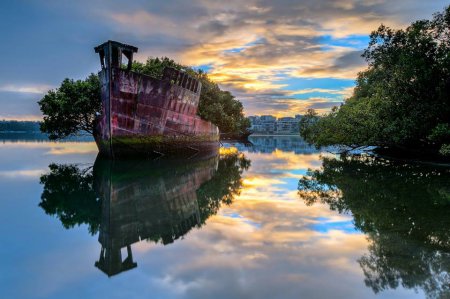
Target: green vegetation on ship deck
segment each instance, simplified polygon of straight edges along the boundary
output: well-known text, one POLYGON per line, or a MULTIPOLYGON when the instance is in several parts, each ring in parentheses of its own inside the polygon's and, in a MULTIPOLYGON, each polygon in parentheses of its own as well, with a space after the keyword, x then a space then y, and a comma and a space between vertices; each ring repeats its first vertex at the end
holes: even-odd
MULTIPOLYGON (((49 91, 38 103, 45 119, 41 125, 42 132, 48 133, 50 139, 60 139, 78 134, 81 130, 93 135, 95 115, 101 110, 101 90, 99 78, 96 74, 91 74, 84 80, 64 79, 59 88, 49 91)), ((209 79, 208 75, 200 70, 195 70, 177 63, 169 58, 149 58, 145 63, 133 62, 132 71, 160 78, 165 67, 170 67, 185 71, 194 77, 198 78, 202 85, 198 110, 198 115, 203 119, 211 122, 219 128, 220 132, 238 134, 247 131, 250 125, 249 119, 244 116, 242 103, 234 98, 230 92, 221 90, 217 84, 209 79)))

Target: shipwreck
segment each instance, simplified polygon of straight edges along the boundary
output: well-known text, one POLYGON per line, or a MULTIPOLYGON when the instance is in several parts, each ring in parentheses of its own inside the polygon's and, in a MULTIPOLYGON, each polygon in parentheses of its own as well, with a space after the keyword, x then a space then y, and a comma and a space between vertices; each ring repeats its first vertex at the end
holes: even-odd
POLYGON ((123 156, 188 155, 194 155, 200 152, 208 152, 216 150, 219 146, 219 130, 215 125, 200 118, 197 114, 202 82, 183 71, 172 68, 165 68, 161 79, 131 71, 133 56, 139 49, 133 46, 113 41, 108 41, 94 48, 99 55, 102 68, 100 72, 102 111, 96 120, 94 138, 101 154, 111 158, 123 156), (126 65, 122 64, 127 61, 126 65))

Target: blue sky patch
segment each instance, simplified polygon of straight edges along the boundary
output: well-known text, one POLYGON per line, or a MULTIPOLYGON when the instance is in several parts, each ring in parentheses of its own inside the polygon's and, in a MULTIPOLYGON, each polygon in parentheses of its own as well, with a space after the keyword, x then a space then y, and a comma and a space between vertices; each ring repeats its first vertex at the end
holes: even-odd
POLYGON ((278 84, 286 84, 286 86, 281 89, 288 90, 300 90, 314 88, 331 89, 338 90, 355 86, 355 79, 345 79, 323 78, 288 78, 275 82, 278 84))
POLYGON ((337 230, 342 231, 348 234, 353 234, 358 232, 351 221, 344 221, 328 222, 329 219, 325 218, 318 218, 320 222, 313 225, 312 224, 312 229, 317 232, 326 233, 332 230, 337 230))
POLYGON ((333 36, 329 35, 324 35, 317 38, 319 42, 320 43, 324 45, 324 50, 331 47, 349 47, 357 49, 362 49, 366 48, 369 42, 369 36, 365 35, 352 35, 342 38, 334 38, 333 36))

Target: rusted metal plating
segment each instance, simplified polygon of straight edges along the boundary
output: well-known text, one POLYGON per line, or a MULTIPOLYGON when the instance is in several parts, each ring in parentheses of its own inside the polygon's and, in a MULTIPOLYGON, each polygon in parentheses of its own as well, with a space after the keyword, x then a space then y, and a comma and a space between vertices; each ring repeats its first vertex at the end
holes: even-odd
POLYGON ((128 155, 150 155, 154 154, 171 155, 201 152, 218 149, 219 132, 218 128, 210 122, 201 119, 197 114, 201 88, 201 82, 184 72, 171 68, 166 68, 161 79, 137 73, 131 71, 133 55, 138 49, 132 46, 112 41, 96 46, 95 51, 99 53, 102 69, 99 74, 102 86, 102 112, 97 121, 95 137, 98 146, 101 153, 113 158, 128 155), (127 69, 122 68, 122 55, 128 59, 127 69))

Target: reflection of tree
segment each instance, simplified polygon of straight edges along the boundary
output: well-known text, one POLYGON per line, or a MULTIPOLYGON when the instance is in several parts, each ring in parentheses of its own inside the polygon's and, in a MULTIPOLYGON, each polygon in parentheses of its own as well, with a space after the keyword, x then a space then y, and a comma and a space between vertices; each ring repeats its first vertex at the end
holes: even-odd
POLYGON ((241 176, 251 163, 241 153, 233 152, 231 153, 193 160, 175 161, 171 160, 155 161, 111 161, 97 158, 93 168, 82 169, 74 165, 50 165, 50 173, 41 176, 41 182, 44 186, 40 205, 48 214, 57 216, 66 229, 83 223, 87 224, 92 234, 99 232, 99 241, 102 245, 101 254, 96 266, 110 276, 138 266, 133 260, 130 244, 143 240, 166 244, 171 243, 188 233, 194 227, 203 225, 206 219, 217 212, 222 203, 230 204, 242 185, 241 176), (127 256, 124 260, 121 255, 121 248, 126 248, 127 256))
POLYGON ((246 159, 244 155, 239 153, 226 153, 228 154, 223 154, 219 160, 216 174, 212 178, 212 179, 204 183, 197 191, 197 198, 199 203, 201 222, 203 223, 211 215, 216 214, 222 203, 231 204, 235 196, 240 194, 240 190, 242 186, 242 181, 241 177, 242 173, 250 167, 250 160, 246 159))
POLYGON ((49 164, 50 172, 41 176, 40 183, 44 185, 44 189, 41 196, 41 201, 39 205, 48 214, 57 216, 65 228, 70 228, 84 223, 89 225, 89 233, 94 234, 98 232, 101 219, 101 202, 93 188, 93 184, 94 180, 92 172, 92 167, 83 169, 75 165, 65 165, 49 164))
POLYGON ((308 176, 299 181, 299 194, 309 205, 318 201, 328 204, 332 210, 352 213, 356 228, 368 235, 371 242, 368 255, 364 255, 359 261, 366 277, 365 282, 376 292, 389 288, 395 288, 400 284, 405 288, 423 289, 429 298, 450 296, 450 182, 450 169, 391 162, 382 159, 355 157, 340 160, 324 158, 322 170, 309 171, 308 176))

